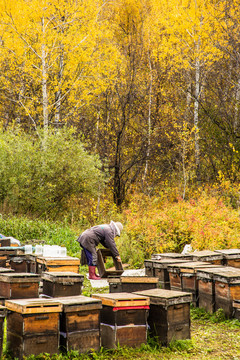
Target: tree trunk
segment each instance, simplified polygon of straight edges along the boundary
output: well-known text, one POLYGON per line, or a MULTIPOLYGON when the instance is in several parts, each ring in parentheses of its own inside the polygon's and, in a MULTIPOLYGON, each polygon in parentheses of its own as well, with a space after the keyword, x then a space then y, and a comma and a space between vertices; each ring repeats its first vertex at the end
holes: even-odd
MULTIPOLYGON (((43 117, 44 137, 44 144, 48 133, 48 124, 49 120, 48 103, 47 82, 47 73, 46 50, 46 46, 44 42, 43 41, 42 48, 42 97, 43 113, 43 117)), ((45 42, 45 22, 43 17, 42 20, 42 24, 43 38, 45 42)))

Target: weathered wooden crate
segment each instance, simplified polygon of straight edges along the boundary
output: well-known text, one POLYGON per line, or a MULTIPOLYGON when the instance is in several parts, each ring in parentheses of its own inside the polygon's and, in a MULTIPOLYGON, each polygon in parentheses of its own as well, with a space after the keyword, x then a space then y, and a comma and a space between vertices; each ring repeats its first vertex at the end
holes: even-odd
POLYGON ((7 314, 7 308, 4 306, 0 306, 0 358, 1 358, 3 347, 4 330, 4 320, 7 314))
POLYGON ((228 266, 237 267, 235 268, 240 268, 240 249, 226 249, 222 250, 216 250, 216 252, 218 252, 222 254, 223 256, 223 264, 228 266))
POLYGON ((178 259, 174 259, 168 258, 170 259, 165 258, 167 259, 158 260, 157 262, 157 260, 153 262, 154 274, 154 276, 158 278, 159 280, 159 286, 164 289, 170 289, 170 280, 169 273, 168 269, 169 265, 174 264, 179 264, 187 261, 189 260, 181 259, 183 260, 178 259))
POLYGON ((7 319, 7 345, 13 356, 22 359, 24 356, 37 355, 43 352, 51 354, 58 353, 59 343, 59 314, 62 309, 62 305, 54 299, 35 299, 6 300, 5 305, 8 310, 7 319))
POLYGON ((112 255, 111 251, 108 249, 98 249, 97 252, 98 260, 97 269, 98 267, 98 272, 101 278, 106 278, 110 276, 121 276, 124 270, 123 271, 122 263, 117 261, 112 255), (115 269, 108 270, 105 266, 106 258, 108 257, 112 258, 115 269))
POLYGON ((195 307, 198 306, 199 298, 198 283, 197 274, 197 270, 203 268, 214 268, 218 265, 211 264, 207 262, 195 261, 189 263, 180 265, 180 273, 182 284, 182 291, 189 292, 192 294, 192 303, 195 307))
POLYGON ((100 347, 100 310, 102 307, 102 302, 100 300, 80 295, 79 296, 63 297, 57 299, 62 304, 62 311, 60 315, 60 346, 63 351, 76 350, 82 353, 93 350, 98 351, 100 347))
POLYGON ((157 339, 161 344, 166 345, 175 340, 179 340, 190 339, 190 304, 192 300, 192 296, 190 293, 161 289, 153 289, 139 292, 136 292, 136 294, 149 297, 150 301, 150 307, 148 319, 148 324, 150 328, 150 335, 157 339))
POLYGON ((118 345, 136 347, 147 341, 147 318, 149 307, 149 298, 131 293, 121 292, 123 293, 103 294, 93 294, 93 298, 101 299, 103 307, 100 313, 101 341, 101 346, 109 348, 116 348, 118 345))
POLYGON ((20 255, 16 256, 10 256, 9 261, 10 267, 16 272, 17 272, 24 273, 22 272, 31 273, 36 273, 36 257, 32 255, 20 255))
POLYGON ((0 252, 0 266, 2 267, 6 267, 7 263, 8 256, 4 254, 1 254, 0 252))
POLYGON ((228 271, 226 267, 219 265, 214 266, 213 264, 214 267, 206 267, 198 268, 196 272, 196 275, 198 283, 198 305, 199 307, 204 309, 208 312, 213 313, 215 310, 215 285, 213 279, 213 275, 219 271, 219 270, 224 271, 225 269, 228 271))
POLYGON ((37 274, 23 273, 7 272, 9 273, 0 273, 0 297, 4 297, 6 299, 18 299, 35 298, 39 296, 39 286, 40 278, 37 274))
POLYGON ((145 274, 147 276, 151 276, 149 277, 155 276, 154 271, 153 264, 155 260, 147 259, 149 260, 144 260, 145 274))
POLYGON ((205 250, 201 250, 203 251, 198 251, 190 252, 189 255, 191 255, 193 261, 199 261, 208 262, 212 264, 218 265, 222 265, 223 260, 223 256, 222 254, 215 251, 205 250))
POLYGON ((77 258, 69 256, 63 257, 55 257, 57 258, 51 257, 47 257, 37 256, 36 260, 37 264, 37 273, 40 274, 43 272, 70 272, 79 273, 80 258, 77 258))
POLYGON ((43 294, 47 295, 51 297, 72 296, 81 295, 84 276, 73 272, 43 272, 41 276, 43 284, 43 291, 42 289, 43 294))
POLYGON ((142 276, 122 276, 119 278, 108 278, 109 288, 109 293, 128 292, 132 292, 150 289, 159 287, 158 286, 158 279, 154 277, 142 276))
POLYGON ((0 241, 0 247, 6 247, 11 246, 11 238, 9 237, 5 237, 7 238, 1 238, 0 241))
POLYGON ((232 267, 225 267, 225 269, 218 270, 213 276, 214 285, 215 289, 215 310, 222 308, 225 314, 225 316, 231 318, 233 315, 233 300, 240 300, 240 269, 232 267))

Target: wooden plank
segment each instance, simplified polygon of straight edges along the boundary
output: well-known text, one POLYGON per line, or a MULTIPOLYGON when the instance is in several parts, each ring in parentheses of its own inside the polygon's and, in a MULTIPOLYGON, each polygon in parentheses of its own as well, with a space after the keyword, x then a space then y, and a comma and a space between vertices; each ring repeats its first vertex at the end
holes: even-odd
POLYGON ((8 300, 5 301, 5 305, 8 310, 16 311, 16 312, 24 314, 42 313, 55 312, 61 312, 62 310, 62 306, 57 300, 53 299, 43 299, 34 298, 30 299, 8 300))
POLYGON ((115 307, 139 306, 146 306, 150 304, 150 300, 144 296, 137 295, 132 293, 127 293, 124 292, 120 293, 100 294, 93 294, 92 297, 94 298, 98 298, 102 300, 102 304, 105 305, 115 307))

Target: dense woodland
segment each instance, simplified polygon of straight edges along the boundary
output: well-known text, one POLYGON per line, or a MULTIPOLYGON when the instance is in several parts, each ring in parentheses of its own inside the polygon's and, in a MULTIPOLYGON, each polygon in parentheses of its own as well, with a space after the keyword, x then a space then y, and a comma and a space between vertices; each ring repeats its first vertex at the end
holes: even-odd
MULTIPOLYGON (((184 228, 177 219, 181 245, 192 240, 193 212, 188 206, 199 206, 199 215, 211 207, 211 216, 207 215, 208 220, 226 205, 233 210, 231 230, 238 222, 240 175, 240 45, 239 41, 240 23, 240 3, 236 0, 58 0, 0 0, 0 162, 0 200, 2 213, 26 214, 56 219, 66 217, 73 222, 86 219, 91 223, 101 216, 106 219, 114 214, 128 223, 130 232, 138 228, 141 237, 151 219, 156 219, 156 212, 164 211, 168 220, 183 210, 185 219, 189 210, 189 225, 184 228), (178 204, 178 208, 170 210, 170 204, 178 204)), ((148 233, 166 240, 164 226, 153 224, 148 233)), ((230 235, 223 236, 221 246, 228 246, 230 235)), ((212 229, 210 237, 216 240, 216 235, 212 229)), ((167 243, 179 238, 175 234, 167 243)), ((225 209, 220 215, 226 220, 225 209)), ((165 249, 162 243, 156 250, 165 249)), ((204 235, 200 247, 204 246, 204 235)))

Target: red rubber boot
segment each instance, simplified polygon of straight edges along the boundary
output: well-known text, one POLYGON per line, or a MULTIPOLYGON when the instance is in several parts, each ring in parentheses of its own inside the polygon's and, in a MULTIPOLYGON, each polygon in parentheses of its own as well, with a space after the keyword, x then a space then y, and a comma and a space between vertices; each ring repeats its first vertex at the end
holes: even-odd
POLYGON ((102 279, 100 278, 101 277, 95 274, 95 270, 96 266, 89 266, 89 279, 98 280, 102 279))

